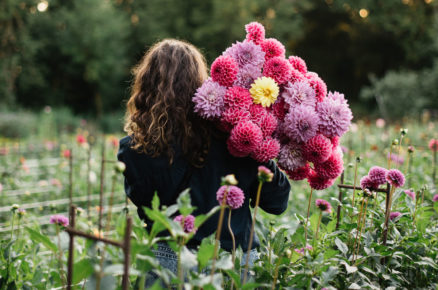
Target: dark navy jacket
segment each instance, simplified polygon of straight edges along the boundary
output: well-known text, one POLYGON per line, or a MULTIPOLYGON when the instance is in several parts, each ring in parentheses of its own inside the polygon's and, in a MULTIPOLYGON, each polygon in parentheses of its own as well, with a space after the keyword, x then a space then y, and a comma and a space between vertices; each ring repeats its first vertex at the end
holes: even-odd
MULTIPOLYGON (((144 219, 150 228, 150 224, 140 206, 150 207, 152 198, 156 191, 159 196, 161 205, 171 205, 175 203, 182 184, 186 178, 188 184, 183 188, 190 187, 191 204, 197 208, 192 215, 204 214, 217 205, 216 194, 221 182, 221 177, 231 174, 235 174, 239 187, 245 192, 245 200, 242 207, 232 211, 231 226, 236 239, 236 247, 240 246, 246 252, 252 220, 249 205, 249 198, 254 204, 258 182, 257 175, 259 163, 248 157, 244 158, 238 158, 233 156, 228 152, 225 141, 213 138, 204 167, 196 168, 189 165, 182 155, 180 150, 176 150, 173 163, 169 165, 168 157, 160 157, 154 158, 130 148, 132 139, 129 135, 120 140, 120 146, 117 158, 126 164, 125 179, 125 193, 138 208, 140 218, 144 219), (191 174, 186 174, 190 167, 191 174)), ((265 211, 272 214, 280 214, 286 210, 290 189, 290 184, 284 173, 280 171, 273 160, 265 164, 274 174, 273 182, 263 184, 260 200, 260 207, 265 211)), ((200 227, 190 243, 192 245, 198 245, 203 238, 212 234, 217 229, 218 214, 215 214, 200 227)), ((227 250, 232 249, 231 237, 226 226, 224 226, 221 235, 221 247, 227 250)), ((253 249, 260 244, 256 236, 253 243, 253 249)), ((224 222, 227 226, 228 212, 226 212, 224 222)))

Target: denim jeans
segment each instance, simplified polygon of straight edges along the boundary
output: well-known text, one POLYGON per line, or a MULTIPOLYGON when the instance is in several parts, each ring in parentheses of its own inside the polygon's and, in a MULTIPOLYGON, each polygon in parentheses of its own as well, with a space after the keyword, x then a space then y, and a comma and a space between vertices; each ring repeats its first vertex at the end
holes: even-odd
MULTIPOLYGON (((175 252, 165 243, 157 243, 157 249, 153 251, 157 260, 158 260, 161 266, 168 269, 176 275, 177 275, 178 258, 175 252)), ((148 272, 146 277, 145 286, 147 288, 152 286, 159 277, 153 272, 148 272)), ((249 266, 253 266, 255 261, 258 259, 258 253, 256 249, 252 249, 250 253, 249 260, 249 266)), ((246 262, 247 253, 245 252, 242 256, 241 262, 241 266, 244 266, 246 262)), ((241 280, 243 280, 243 276, 244 272, 242 267, 241 276, 241 280)), ((251 277, 250 273, 248 273, 248 277, 251 277)), ((165 287, 165 286, 162 282, 162 286, 165 287)), ((196 271, 196 268, 192 270, 196 271)))

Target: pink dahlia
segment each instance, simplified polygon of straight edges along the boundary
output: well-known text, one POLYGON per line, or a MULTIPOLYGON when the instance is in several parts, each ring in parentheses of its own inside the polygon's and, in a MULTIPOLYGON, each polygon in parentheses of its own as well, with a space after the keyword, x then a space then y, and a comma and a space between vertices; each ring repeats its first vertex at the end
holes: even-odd
POLYGON ((284 58, 285 58, 285 49, 282 43, 280 42, 276 39, 272 38, 267 38, 269 39, 266 39, 260 44, 262 49, 265 53, 265 61, 278 56, 284 58))
MULTIPOLYGON (((339 136, 335 136, 330 138, 329 138, 332 144, 334 151, 340 144, 340 138, 339 136)), ((342 150, 341 151, 342 153, 342 150)))
POLYGON ((288 60, 289 62, 293 67, 293 68, 297 70, 303 74, 306 74, 307 72, 307 66, 304 60, 301 58, 297 56, 289 56, 288 60))
POLYGON ((234 83, 235 86, 239 86, 244 88, 249 89, 256 79, 262 76, 261 69, 257 67, 250 65, 246 65, 245 67, 239 68, 239 70, 234 83))
POLYGON ((288 176, 290 179, 295 181, 302 180, 307 178, 310 171, 310 167, 308 163, 306 163, 306 165, 302 167, 296 169, 292 171, 286 170, 286 172, 288 176))
POLYGON ((251 116, 249 112, 243 109, 238 108, 234 107, 230 107, 223 112, 222 116, 221 121, 226 123, 230 125, 232 127, 236 125, 240 122, 247 121, 249 121, 251 116))
POLYGON ((435 194, 433 197, 432 201, 435 202, 437 202, 438 200, 438 194, 435 194))
POLYGON ((233 107, 248 110, 250 106, 253 102, 251 95, 247 89, 238 86, 234 86, 229 88, 228 88, 225 94, 224 99, 224 104, 228 107, 233 107))
POLYGON ((384 168, 377 166, 373 166, 369 171, 368 175, 372 182, 378 186, 386 183, 386 176, 387 170, 384 168))
POLYGON ((227 143, 230 153, 237 157, 243 157, 248 155, 257 148, 263 139, 263 135, 261 129, 257 125, 250 121, 244 121, 238 123, 231 131, 230 136, 227 143))
POLYGON ((328 201, 321 199, 316 199, 315 204, 320 210, 324 212, 331 213, 332 209, 331 205, 328 201))
POLYGON ((266 139, 260 143, 258 147, 251 153, 251 157, 256 160, 256 161, 261 163, 265 163, 274 158, 278 155, 280 148, 280 143, 275 139, 271 137, 266 137, 266 139))
POLYGON ((56 214, 51 216, 49 222, 52 224, 56 224, 61 225, 65 227, 69 225, 69 220, 68 218, 64 216, 59 214, 56 214))
POLYGON ((316 190, 322 190, 327 188, 333 185, 335 181, 335 179, 330 179, 324 178, 318 175, 314 170, 310 170, 307 177, 308 182, 311 187, 312 188, 316 190))
POLYGON ((290 78, 292 74, 292 65, 285 59, 281 57, 272 57, 264 63, 263 70, 263 76, 269 77, 273 79, 280 85, 281 85, 287 82, 290 78))
POLYGON ((289 109, 289 105, 286 104, 284 98, 281 96, 279 96, 276 101, 272 106, 272 109, 274 114, 279 120, 283 121, 289 109))
POLYGON ((314 166, 315 170, 319 176, 330 179, 338 177, 342 172, 344 168, 343 165, 343 161, 341 157, 337 152, 333 152, 333 153, 325 162, 319 163, 315 163, 314 166))
POLYGON ((262 165, 258 167, 258 178, 260 182, 272 182, 274 175, 270 169, 262 165))
POLYGON ((296 252, 299 254, 305 255, 304 254, 306 250, 312 251, 313 249, 313 247, 309 245, 305 245, 307 246, 305 248, 295 249, 295 253, 296 252))
POLYGON ((401 213, 399 212, 391 212, 389 216, 389 218, 391 221, 399 217, 400 215, 401 217, 401 213))
POLYGON ((264 137, 271 136, 275 130, 276 130, 278 121, 277 120, 273 114, 269 113, 268 113, 262 117, 260 121, 260 126, 262 130, 263 134, 264 137))
POLYGON ((368 175, 363 177, 362 177, 360 181, 360 185, 363 190, 367 189, 369 190, 373 190, 377 189, 379 185, 374 182, 373 181, 368 175))
POLYGON ((263 25, 257 22, 252 22, 244 26, 247 33, 246 35, 246 39, 247 41, 251 41, 258 45, 260 45, 263 41, 265 37, 265 29, 263 25))
POLYGON ((223 55, 227 56, 231 56, 237 63, 240 68, 250 65, 254 66, 260 69, 263 67, 265 56, 265 52, 263 52, 260 46, 253 43, 254 42, 238 42, 234 44, 225 51, 223 55))
POLYGON ((416 195, 414 191, 409 190, 405 190, 404 193, 410 197, 411 199, 415 200, 416 195))
POLYGON ((209 79, 204 82, 202 86, 198 88, 192 100, 195 105, 193 110, 197 113, 202 117, 207 119, 211 119, 220 117, 223 109, 224 103, 224 97, 226 92, 226 88, 213 81, 209 79))
POLYGON ((327 87, 325 83, 317 74, 313 73, 307 73, 306 76, 308 79, 311 86, 315 91, 318 102, 319 102, 323 101, 327 93, 327 87))
POLYGON ((293 106, 302 105, 309 106, 314 108, 316 104, 315 92, 312 88, 307 81, 300 81, 293 83, 290 82, 284 87, 284 91, 281 95, 284 99, 286 103, 293 107, 293 106))
POLYGON ((438 151, 438 139, 431 139, 429 142, 428 146, 430 150, 435 151, 433 152, 438 151))
POLYGON ((266 116, 267 112, 266 108, 265 108, 259 104, 252 104, 249 109, 250 114, 251 116, 251 120, 255 123, 259 125, 261 124, 262 118, 266 116))
POLYGON ((227 87, 232 86, 236 78, 238 71, 238 66, 236 62, 232 57, 228 56, 220 56, 211 64, 211 76, 213 81, 217 82, 221 85, 227 87))
POLYGON ((307 81, 307 79, 302 73, 295 69, 292 69, 292 71, 291 76, 289 80, 292 84, 296 82, 303 81, 307 81))
POLYGON ((229 206, 231 209, 235 209, 240 208, 243 204, 245 198, 244 193, 239 187, 233 185, 229 186, 228 185, 224 185, 219 188, 216 195, 217 195, 217 201, 221 204, 223 203, 225 194, 226 194, 225 200, 225 204, 229 206))
POLYGON ((284 132, 289 138, 298 142, 305 142, 316 135, 318 128, 319 121, 319 117, 315 110, 307 106, 300 105, 293 108, 286 116, 284 120, 284 132))
POLYGON ((325 100, 317 104, 317 111, 319 115, 320 120, 319 125, 319 131, 323 134, 328 137, 341 136, 348 130, 352 120, 353 116, 351 111, 348 105, 339 103, 332 100, 333 99, 326 98, 325 100))
POLYGON ((298 144, 291 142, 281 147, 280 150, 278 157, 278 164, 282 169, 290 171, 293 171, 306 165, 306 161, 304 157, 303 158, 302 146, 298 144))
POLYGON ((183 215, 178 215, 178 216, 174 218, 174 221, 180 224, 183 229, 185 233, 189 233, 196 232, 195 226, 194 221, 195 223, 195 217, 192 215, 188 215, 184 217, 183 215))
POLYGON ((312 138, 307 141, 303 147, 303 155, 305 159, 311 162, 316 163, 322 163, 328 160, 333 151, 331 142, 328 138, 320 134, 318 134, 312 138))
POLYGON ((386 175, 386 179, 391 185, 395 187, 399 187, 403 186, 405 182, 405 178, 403 174, 403 173, 396 169, 391 169, 387 171, 386 175))
POLYGON ((76 136, 76 142, 77 140, 78 144, 82 144, 81 145, 85 143, 86 143, 86 139, 83 135, 79 134, 76 136))
POLYGON ((336 92, 329 92, 327 96, 327 98, 331 99, 336 102, 340 104, 343 104, 348 106, 347 100, 345 98, 344 94, 341 94, 341 93, 334 91, 336 92))

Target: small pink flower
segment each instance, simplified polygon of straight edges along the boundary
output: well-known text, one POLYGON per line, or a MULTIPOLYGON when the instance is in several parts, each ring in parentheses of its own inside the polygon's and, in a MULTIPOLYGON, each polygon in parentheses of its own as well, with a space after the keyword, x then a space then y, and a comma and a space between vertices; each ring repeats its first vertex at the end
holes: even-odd
POLYGON ((392 170, 388 170, 386 174, 386 179, 391 185, 395 187, 399 187, 403 186, 405 182, 405 178, 404 176, 399 170, 395 169, 390 169, 392 170))
POLYGON ((315 201, 315 205, 322 211, 327 213, 331 213, 332 209, 331 204, 327 201, 322 199, 318 199, 315 201))
POLYGON ((434 201, 432 202, 437 202, 438 200, 438 194, 436 194, 434 195, 432 200, 434 201))
POLYGON ((376 120, 376 127, 381 128, 383 128, 385 125, 385 120, 381 118, 380 118, 376 120))
POLYGON ((79 134, 76 136, 76 142, 77 140, 78 144, 82 145, 82 144, 86 143, 86 139, 83 135, 79 134))
POLYGON ((313 250, 313 247, 309 245, 306 245, 306 247, 299 249, 295 249, 295 253, 296 252, 303 255, 304 254, 306 249, 310 251, 313 250))
POLYGON ((377 166, 373 166, 369 171, 368 175, 371 181, 377 185, 381 185, 386 183, 386 176, 387 170, 384 168, 377 166))
POLYGON ((435 151, 433 152, 438 151, 438 139, 431 139, 429 142, 428 147, 429 145, 430 150, 435 151))
POLYGON ((410 190, 405 190, 405 192, 404 190, 405 194, 412 198, 414 201, 416 196, 415 192, 414 192, 410 190))
POLYGON ((389 216, 390 220, 393 220, 402 215, 401 214, 400 212, 391 212, 389 216))
POLYGON ((245 198, 244 193, 239 187, 231 185, 231 186, 224 185, 219 188, 216 194, 217 200, 221 206, 224 199, 224 197, 226 193, 226 198, 225 202, 231 209, 235 209, 240 208, 243 204, 245 198))
POLYGON ((273 179, 274 175, 270 169, 264 166, 259 166, 258 169, 258 177, 260 181, 265 182, 271 182, 273 179))
POLYGON ((68 158, 70 158, 71 154, 71 151, 69 149, 65 149, 63 152, 63 157, 68 158))
POLYGON ((65 227, 69 225, 69 219, 66 217, 62 215, 57 214, 50 217, 50 221, 48 221, 52 224, 56 224, 61 225, 65 227))
POLYGON ((196 232, 195 225, 194 226, 195 218, 193 215, 188 215, 185 217, 182 215, 180 215, 176 217, 175 216, 174 221, 180 223, 185 233, 189 233, 196 232))

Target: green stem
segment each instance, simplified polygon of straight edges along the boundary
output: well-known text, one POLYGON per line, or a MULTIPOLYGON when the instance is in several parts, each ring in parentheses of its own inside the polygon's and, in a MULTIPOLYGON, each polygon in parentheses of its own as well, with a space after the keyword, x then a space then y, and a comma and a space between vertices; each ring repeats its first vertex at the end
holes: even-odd
POLYGON ((308 246, 307 245, 308 226, 308 222, 310 211, 311 200, 312 198, 313 188, 311 188, 310 194, 309 196, 307 212, 306 222, 304 226, 305 232, 305 243, 304 247, 308 246))
MULTIPOLYGON (((179 281, 178 288, 180 290, 184 289, 183 288, 184 280, 182 268, 181 263, 181 251, 184 244, 184 238, 180 238, 180 240, 178 252, 178 257, 177 272, 179 281)), ((181 223, 184 224, 184 221, 181 223)))
POLYGON ((315 249, 316 241, 318 238, 318 234, 322 218, 322 211, 320 211, 320 213, 319 217, 316 231, 313 242, 313 246, 315 249))
POLYGON ((229 208, 228 223, 228 229, 230 233, 232 240, 232 246, 233 244, 232 253, 232 263, 234 269, 235 257, 235 250, 236 248, 235 237, 231 227, 231 218, 232 210, 233 209, 229 208))
POLYGON ((63 287, 62 287, 63 289, 65 284, 66 285, 65 275, 63 267, 62 256, 62 250, 61 246, 60 235, 59 225, 60 224, 56 223, 56 230, 58 245, 58 266, 60 271, 60 275, 63 285, 62 283, 63 287))
POLYGON ((258 187, 256 198, 256 202, 255 204, 252 222, 248 246, 244 273, 243 284, 245 284, 247 280, 248 269, 249 263, 249 259, 252 246, 254 231, 254 230, 256 219, 257 210, 259 205, 261 189, 264 182, 260 181, 258 187))
POLYGON ((353 189, 353 193, 352 206, 354 209, 355 203, 355 195, 357 180, 357 171, 358 163, 356 158, 355 167, 354 180, 353 184, 354 188, 353 189))
POLYGON ((15 212, 12 212, 11 225, 11 234, 10 239, 12 242, 13 237, 14 225, 15 216, 15 212))

